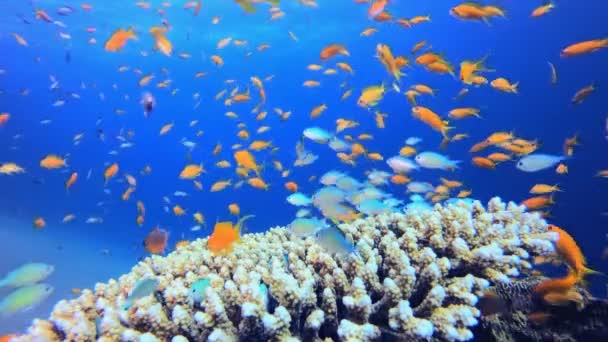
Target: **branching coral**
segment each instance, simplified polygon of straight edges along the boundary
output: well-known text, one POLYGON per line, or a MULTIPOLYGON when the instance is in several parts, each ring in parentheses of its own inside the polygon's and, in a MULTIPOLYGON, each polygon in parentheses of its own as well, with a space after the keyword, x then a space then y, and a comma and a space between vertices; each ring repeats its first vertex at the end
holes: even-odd
POLYGON ((436 205, 433 210, 416 212, 383 214, 340 225, 340 229, 356 246, 358 252, 344 256, 331 256, 311 237, 302 239, 291 236, 287 229, 278 227, 263 233, 246 235, 230 254, 214 255, 206 249, 206 239, 197 240, 165 257, 150 257, 141 262, 119 280, 97 285, 94 292, 86 291, 78 299, 59 302, 48 320, 37 320, 18 341, 33 341, 40 336, 51 340, 89 341, 95 338, 105 341, 125 340, 225 341, 238 340, 254 341, 327 340, 360 341, 388 338, 407 340, 467 340, 473 337, 471 328, 477 324, 480 313, 475 307, 479 295, 492 284, 509 282, 530 266, 529 257, 552 254, 554 234, 546 232, 546 223, 535 214, 526 213, 523 207, 510 203, 506 205, 496 198, 490 201, 486 210, 478 201, 471 204, 460 202, 446 206, 436 205), (138 279, 154 277, 160 281, 156 293, 135 301, 127 311, 123 309, 125 298, 138 279), (210 280, 202 300, 194 301, 188 289, 201 277, 210 280))

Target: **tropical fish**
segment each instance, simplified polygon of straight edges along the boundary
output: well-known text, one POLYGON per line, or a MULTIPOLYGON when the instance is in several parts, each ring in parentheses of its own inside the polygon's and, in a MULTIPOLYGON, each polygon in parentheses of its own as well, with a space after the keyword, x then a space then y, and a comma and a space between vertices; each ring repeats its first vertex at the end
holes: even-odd
POLYGON ((54 288, 47 284, 35 284, 33 285, 26 285, 15 290, 0 301, 0 316, 7 317, 19 312, 26 311, 36 306, 50 296, 54 290, 54 288))
POLYGON ((0 174, 11 175, 20 174, 26 172, 24 171, 26 170, 19 166, 15 163, 9 162, 10 163, 6 163, 0 164, 0 174))
POLYGON ((107 184, 109 180, 115 176, 118 173, 119 169, 119 165, 116 163, 114 163, 109 166, 108 166, 104 172, 104 177, 106 185, 107 184))
POLYGON ((105 50, 108 51, 115 52, 119 51, 124 47, 128 40, 135 39, 137 38, 133 28, 129 28, 128 30, 120 29, 116 30, 106 42, 104 46, 105 50))
POLYGON ((129 310, 136 301, 140 299, 148 296, 152 294, 157 290, 159 283, 157 279, 153 278, 139 279, 134 285, 130 293, 122 306, 123 310, 129 310))
POLYGON ((196 165, 198 164, 191 164, 184 167, 179 176, 180 179, 190 180, 198 178, 204 171, 203 165, 202 164, 196 165))
POLYGON ((599 273, 586 267, 586 260, 580 248, 572 236, 560 227, 550 224, 549 223, 548 230, 558 234, 558 238, 555 243, 556 249, 559 254, 566 262, 575 275, 581 280, 586 274, 599 273))
POLYGON ((232 222, 219 222, 215 224, 214 229, 207 241, 207 246, 210 251, 214 253, 222 253, 229 252, 233 249, 233 244, 240 240, 241 228, 244 222, 255 216, 249 215, 242 218, 233 226, 232 222))
POLYGON ((519 160, 516 165, 517 169, 527 172, 535 172, 550 168, 561 162, 567 157, 544 154, 532 154, 524 157, 519 160))
POLYGON ((604 39, 599 39, 584 41, 570 45, 563 49, 561 53, 561 57, 571 57, 586 54, 597 51, 603 48, 608 48, 608 38, 604 39))
POLYGON ((319 230, 316 235, 316 239, 317 243, 327 250, 329 253, 341 255, 347 255, 352 253, 356 253, 356 249, 352 242, 346 239, 344 235, 341 231, 334 227, 329 227, 319 230))
POLYGON ((435 169, 452 170, 456 169, 461 161, 457 161, 451 160, 445 156, 434 152, 421 152, 414 158, 415 162, 422 167, 431 169, 435 169))
POLYGON ((8 273, 4 278, 0 279, 0 287, 20 287, 37 283, 43 281, 54 272, 54 266, 43 263, 27 263, 8 273))
POLYGON ((65 159, 56 155, 48 155, 40 161, 40 166, 47 169, 55 169, 62 168, 67 166, 67 163, 65 159))
POLYGON ((553 9, 555 8, 555 4, 553 2, 549 2, 535 8, 532 12, 531 15, 533 17, 539 17, 544 15, 548 13, 553 9))
POLYGON ((190 295, 194 302, 194 303, 199 304, 203 302, 204 301, 207 288, 209 288, 210 284, 210 280, 207 278, 200 278, 190 286, 190 295))
POLYGON ((156 227, 148 234, 143 243, 143 244, 147 251, 153 254, 164 254, 167 245, 168 239, 168 232, 164 230, 159 227, 156 227))
POLYGON ((376 106, 384 97, 385 89, 383 84, 379 86, 371 86, 363 89, 361 94, 357 102, 357 105, 364 108, 368 108, 376 106))
POLYGON ((349 52, 348 51, 343 45, 339 44, 331 44, 325 47, 324 47, 320 53, 320 58, 324 61, 334 57, 334 56, 338 55, 349 56, 349 52))
POLYGON ((295 206, 307 206, 311 204, 312 200, 307 196, 302 193, 298 192, 292 194, 287 197, 287 202, 295 206))

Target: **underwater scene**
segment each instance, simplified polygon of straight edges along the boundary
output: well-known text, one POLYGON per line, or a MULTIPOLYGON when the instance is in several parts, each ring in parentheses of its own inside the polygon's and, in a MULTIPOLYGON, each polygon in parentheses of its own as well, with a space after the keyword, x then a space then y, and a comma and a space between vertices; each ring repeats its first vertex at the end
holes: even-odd
POLYGON ((322 0, 83 0, 2 0, 0 4, 0 235, 0 341, 608 341, 608 34, 606 1, 322 0))

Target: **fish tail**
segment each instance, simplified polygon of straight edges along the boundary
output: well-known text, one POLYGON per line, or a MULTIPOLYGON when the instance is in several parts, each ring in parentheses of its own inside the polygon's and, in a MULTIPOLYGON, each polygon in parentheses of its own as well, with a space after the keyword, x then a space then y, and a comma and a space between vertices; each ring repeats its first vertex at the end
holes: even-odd
POLYGON ((578 270, 575 271, 579 280, 582 281, 585 276, 590 275, 595 275, 606 276, 604 273, 591 269, 585 266, 582 266, 582 269, 578 270))
POLYGON ((601 47, 606 48, 608 47, 608 38, 604 38, 606 39, 602 39, 600 42, 601 47))
POLYGON ((514 83, 511 88, 513 89, 511 90, 515 93, 518 93, 518 89, 519 81, 515 83, 514 83))
POLYGON ((128 34, 134 38, 136 38, 137 37, 133 26, 131 26, 127 31, 128 34))

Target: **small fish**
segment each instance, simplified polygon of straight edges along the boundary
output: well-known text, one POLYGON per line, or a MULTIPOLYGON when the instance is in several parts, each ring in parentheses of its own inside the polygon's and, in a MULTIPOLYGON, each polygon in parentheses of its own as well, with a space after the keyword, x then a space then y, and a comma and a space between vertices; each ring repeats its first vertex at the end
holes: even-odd
POLYGON ((526 172, 535 172, 543 170, 552 167, 566 159, 568 157, 543 154, 531 154, 522 158, 517 162, 516 167, 520 170, 526 172))
POLYGON ((421 152, 414 158, 415 162, 422 167, 430 169, 454 170, 458 168, 458 164, 462 161, 455 160, 451 160, 445 156, 434 152, 421 152))
POLYGON ((356 252, 356 248, 351 241, 347 240, 343 233, 335 227, 327 227, 317 232, 316 237, 317 243, 329 251, 330 253, 335 254, 344 255, 354 253, 356 252))
POLYGON ((44 280, 54 272, 54 266, 43 263, 27 263, 8 273, 4 278, 0 279, 0 288, 5 287, 11 287, 16 288, 37 283, 44 280))
POLYGON ((194 282, 190 288, 190 295, 196 305, 201 303, 205 300, 205 296, 207 288, 209 288, 210 284, 210 280, 207 278, 201 278, 194 282))
POLYGON ((85 222, 85 223, 90 224, 99 224, 103 223, 103 218, 99 217, 89 217, 85 222))
POLYGON ((557 74, 557 71, 554 65, 550 62, 548 62, 548 64, 550 68, 550 73, 551 77, 550 80, 552 85, 558 84, 557 83, 558 78, 557 74))
POLYGON ((158 227, 156 227, 148 234, 143 243, 146 250, 152 254, 163 254, 166 248, 168 240, 168 232, 158 227))
POLYGON ((0 316, 7 317, 19 312, 26 311, 36 306, 50 296, 54 290, 54 288, 47 284, 37 284, 33 285, 29 285, 19 288, 8 295, 0 301, 0 316))
POLYGON ((289 231, 295 236, 299 238, 303 238, 314 235, 318 231, 327 227, 327 222, 323 221, 316 218, 297 218, 288 225, 289 231))
POLYGON ((154 293, 157 289, 159 282, 157 279, 141 279, 135 283, 128 297, 123 305, 123 310, 129 310, 133 304, 137 300, 148 296, 154 293))
POLYGON ((307 206, 311 204, 312 200, 307 196, 302 193, 298 192, 292 194, 287 197, 287 202, 295 206, 307 206))

